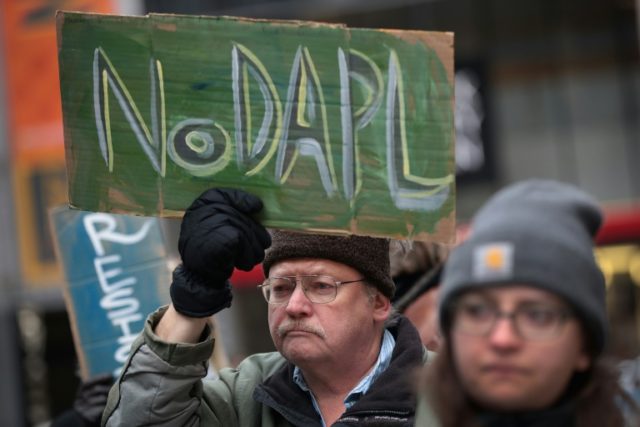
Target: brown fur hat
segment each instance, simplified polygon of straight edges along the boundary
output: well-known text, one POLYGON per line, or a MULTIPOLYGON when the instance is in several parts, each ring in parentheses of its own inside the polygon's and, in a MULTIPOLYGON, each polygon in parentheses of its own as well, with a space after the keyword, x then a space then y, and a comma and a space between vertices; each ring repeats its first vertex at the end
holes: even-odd
POLYGON ((312 234, 279 230, 272 230, 272 246, 267 250, 263 264, 263 270, 267 276, 272 265, 280 261, 295 258, 318 258, 332 260, 349 266, 361 272, 370 283, 378 288, 382 294, 390 298, 394 295, 395 286, 390 274, 389 239, 355 235, 341 236, 312 234))

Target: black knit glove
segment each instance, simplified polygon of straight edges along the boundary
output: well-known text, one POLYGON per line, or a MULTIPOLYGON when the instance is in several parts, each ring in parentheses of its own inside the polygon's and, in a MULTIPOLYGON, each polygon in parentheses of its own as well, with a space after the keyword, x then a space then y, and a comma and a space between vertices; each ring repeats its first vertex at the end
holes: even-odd
POLYGON ((170 290, 173 305, 178 312, 191 317, 206 317, 230 306, 232 297, 229 279, 235 267, 247 272, 264 259, 264 252, 271 244, 270 235, 262 225, 251 217, 262 209, 263 205, 259 198, 243 191, 232 189, 209 189, 198 197, 186 211, 182 221, 178 246, 182 264, 173 271, 173 280, 170 290))

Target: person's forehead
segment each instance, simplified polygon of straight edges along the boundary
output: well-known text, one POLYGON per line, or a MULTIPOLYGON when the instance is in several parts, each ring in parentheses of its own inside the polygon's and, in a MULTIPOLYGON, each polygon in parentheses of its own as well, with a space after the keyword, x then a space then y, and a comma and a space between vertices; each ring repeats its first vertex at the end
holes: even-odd
POLYGON ((310 274, 323 274, 337 277, 343 275, 361 275, 357 270, 345 264, 336 261, 319 258, 296 258, 279 261, 270 268, 269 277, 280 276, 284 276, 310 274))
POLYGON ((506 303, 519 304, 532 302, 546 304, 563 304, 563 299, 559 296, 546 290, 523 284, 513 284, 511 285, 504 285, 468 291, 462 294, 468 296, 479 296, 487 298, 500 303, 506 303))

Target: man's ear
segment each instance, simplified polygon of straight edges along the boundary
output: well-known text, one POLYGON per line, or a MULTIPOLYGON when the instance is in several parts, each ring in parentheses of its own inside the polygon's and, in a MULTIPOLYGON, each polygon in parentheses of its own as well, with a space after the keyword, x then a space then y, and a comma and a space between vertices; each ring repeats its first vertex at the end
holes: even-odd
POLYGON ((383 322, 387 320, 391 313, 392 306, 389 298, 384 295, 378 290, 372 300, 373 306, 373 314, 375 320, 383 321, 383 322))

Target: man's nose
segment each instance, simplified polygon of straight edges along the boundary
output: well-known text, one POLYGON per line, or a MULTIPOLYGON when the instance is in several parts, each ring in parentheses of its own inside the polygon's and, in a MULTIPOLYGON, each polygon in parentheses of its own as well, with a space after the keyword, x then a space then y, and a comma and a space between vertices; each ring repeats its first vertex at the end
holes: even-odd
POLYGON ((311 301, 307 298, 305 294, 301 283, 297 283, 286 305, 286 311, 291 315, 297 315, 297 314, 309 312, 310 310, 311 301))

